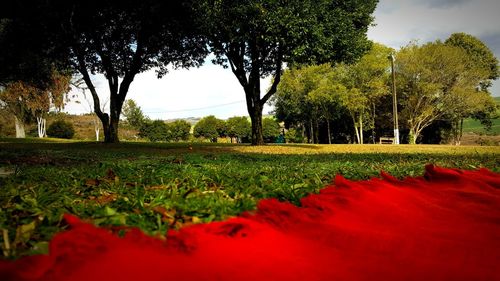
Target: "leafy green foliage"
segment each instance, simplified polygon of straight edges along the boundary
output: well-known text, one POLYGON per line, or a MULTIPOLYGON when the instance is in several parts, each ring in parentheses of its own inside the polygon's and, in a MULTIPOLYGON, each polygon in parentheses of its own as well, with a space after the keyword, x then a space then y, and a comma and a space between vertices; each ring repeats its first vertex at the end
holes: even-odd
POLYGON ((309 129, 309 139, 318 142, 317 132, 321 120, 326 123, 328 143, 332 143, 331 123, 336 121, 345 122, 342 118, 346 111, 349 115, 356 133, 357 143, 363 143, 363 128, 372 130, 374 126, 375 108, 380 102, 382 96, 390 94, 386 83, 388 75, 389 63, 387 57, 390 53, 391 49, 380 44, 373 44, 372 48, 354 64, 337 64, 333 66, 327 64, 321 65, 314 65, 285 71, 282 81, 274 101, 278 119, 284 121, 289 125, 296 126, 306 125, 309 129))
POLYGON ((245 92, 248 109, 252 124, 252 144, 256 145, 263 144, 262 127, 262 110, 264 105, 275 92, 280 81, 284 62, 288 65, 345 61, 355 61, 369 48, 370 44, 366 37, 366 32, 373 19, 371 15, 378 1, 354 1, 294 0, 290 1, 270 0, 235 1, 229 0, 202 0, 200 6, 200 19, 212 51, 215 55, 214 62, 232 70, 245 92), (274 75, 273 83, 265 94, 261 96, 260 77, 274 75))
POLYGON ((170 134, 171 139, 175 141, 186 141, 188 140, 190 136, 191 124, 188 122, 184 120, 174 120, 176 121, 167 124, 170 134))
POLYGON ((297 129, 293 128, 291 128, 285 132, 285 139, 287 143, 302 143, 304 142, 304 138, 301 131, 297 129))
MULTIPOLYGON (((122 106, 132 82, 137 74, 150 69, 156 69, 159 76, 166 74, 167 66, 180 67, 188 67, 200 65, 208 52, 206 43, 195 25, 191 1, 166 1, 148 0, 139 2, 131 1, 106 1, 64 2, 51 0, 19 2, 8 18, 23 32, 12 39, 35 37, 41 41, 37 44, 45 47, 41 49, 49 61, 57 61, 76 72, 80 72, 94 100, 94 109, 102 124, 106 142, 118 142, 118 127, 122 106), (110 95, 109 114, 102 110, 97 90, 90 77, 94 73, 102 73, 108 81, 110 95)), ((23 47, 23 40, 12 40, 9 44, 10 48, 23 47)))
POLYGON ((224 121, 216 118, 216 117, 212 115, 203 118, 195 125, 194 130, 194 137, 202 137, 208 139, 212 142, 216 142, 218 137, 226 136, 226 126, 224 121))
POLYGON ((51 123, 47 129, 47 135, 50 137, 69 139, 73 138, 75 132, 73 124, 70 122, 62 120, 57 120, 52 123, 51 123))
POLYGON ((164 121, 160 120, 153 120, 155 121, 144 122, 140 128, 139 133, 140 136, 148 139, 153 142, 164 141, 168 141, 171 139, 171 135, 169 131, 169 127, 164 121))
POLYGON ((235 117, 237 116, 229 118, 226 122, 227 134, 230 138, 235 138, 241 141, 241 139, 246 138, 248 138, 251 134, 251 125, 247 117, 235 117))
POLYGON ((471 56, 462 48, 437 42, 421 45, 411 44, 405 47, 399 52, 396 60, 399 91, 402 95, 403 109, 401 113, 410 132, 410 142, 415 143, 423 129, 439 118, 446 118, 454 122, 456 129, 459 121, 477 112, 483 111, 488 105, 493 103, 489 93, 477 90, 481 83, 489 74, 482 66, 475 65, 471 56))
POLYGON ((263 121, 263 135, 265 142, 271 143, 275 141, 281 133, 279 123, 275 120, 272 118, 264 118, 263 121))
POLYGON ((479 39, 469 34, 463 33, 453 33, 445 42, 445 44, 463 49, 471 60, 474 66, 472 67, 478 67, 483 68, 487 73, 485 77, 482 77, 483 80, 480 83, 482 90, 486 91, 492 84, 492 80, 495 80, 500 77, 500 72, 499 63, 498 59, 494 56, 493 52, 479 39))
POLYGON ((141 108, 137 105, 135 101, 131 99, 129 99, 124 102, 122 114, 126 119, 126 122, 131 126, 136 129, 139 129, 147 120, 147 119, 144 115, 141 108))

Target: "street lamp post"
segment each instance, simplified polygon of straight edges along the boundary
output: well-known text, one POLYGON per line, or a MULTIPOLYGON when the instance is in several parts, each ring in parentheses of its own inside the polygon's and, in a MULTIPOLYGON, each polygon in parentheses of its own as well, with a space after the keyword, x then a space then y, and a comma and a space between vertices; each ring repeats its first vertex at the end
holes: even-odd
POLYGON ((389 56, 390 62, 391 60, 392 81, 393 102, 393 113, 394 133, 394 144, 400 144, 399 139, 398 119, 397 104, 396 88, 395 79, 394 63, 395 59, 393 54, 391 53, 389 56))

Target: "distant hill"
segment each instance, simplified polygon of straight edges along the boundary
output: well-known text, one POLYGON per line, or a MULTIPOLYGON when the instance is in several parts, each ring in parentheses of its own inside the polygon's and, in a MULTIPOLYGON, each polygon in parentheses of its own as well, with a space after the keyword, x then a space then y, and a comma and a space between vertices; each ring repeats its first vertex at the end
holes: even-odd
POLYGON ((164 120, 168 123, 173 122, 178 120, 182 120, 186 121, 192 125, 194 125, 202 118, 198 117, 188 117, 186 118, 182 118, 170 119, 164 120))

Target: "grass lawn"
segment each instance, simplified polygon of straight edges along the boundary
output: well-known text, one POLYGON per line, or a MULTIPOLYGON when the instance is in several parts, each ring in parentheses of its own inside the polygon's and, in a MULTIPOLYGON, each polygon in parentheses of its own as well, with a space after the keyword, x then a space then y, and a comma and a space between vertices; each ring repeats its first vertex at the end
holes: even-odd
POLYGON ((469 169, 484 167, 500 173, 500 147, 408 146, 374 145, 271 145, 260 147, 225 144, 193 144, 191 150, 188 143, 168 144, 128 143, 109 145, 95 143, 49 140, 26 140, 0 139, 0 237, 3 253, 10 258, 47 251, 47 243, 54 234, 66 228, 61 214, 70 213, 103 226, 137 226, 152 235, 163 237, 167 229, 175 229, 188 224, 221 220, 254 209, 259 199, 273 197, 299 204, 302 197, 320 189, 331 182, 337 173, 351 179, 367 179, 378 175, 381 169, 397 177, 422 175, 426 164, 431 163, 442 166, 469 169))
POLYGON ((483 125, 480 122, 480 121, 470 118, 464 120, 463 129, 464 132, 470 132, 478 134, 479 134, 500 135, 500 119, 494 119, 492 125, 491 130, 487 131, 485 130, 483 125))

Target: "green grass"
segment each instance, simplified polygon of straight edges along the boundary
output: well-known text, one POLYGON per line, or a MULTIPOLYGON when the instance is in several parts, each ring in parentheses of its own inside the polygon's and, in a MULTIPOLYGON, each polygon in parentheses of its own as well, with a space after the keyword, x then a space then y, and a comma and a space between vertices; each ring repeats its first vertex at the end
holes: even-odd
MULTIPOLYGON (((469 118, 464 120, 463 129, 464 132, 469 133, 481 134, 496 135, 500 135, 500 119, 491 120, 493 121, 493 122, 491 130, 487 131, 485 130, 483 125, 481 125, 480 121, 472 119, 473 118, 469 118)), ((500 107, 500 97, 493 97, 498 107, 499 105, 500 107)))
POLYGON ((499 135, 500 135, 500 119, 497 119, 493 120, 493 124, 492 125, 491 130, 486 131, 480 121, 469 118, 464 120, 463 129, 464 132, 470 132, 478 134, 499 135))
POLYGON ((70 213, 101 226, 137 226, 152 235, 163 236, 168 229, 177 228, 187 224, 220 220, 254 209, 259 199, 272 197, 298 204, 303 196, 316 192, 331 182, 336 174, 343 174, 346 178, 359 180, 377 176, 382 169, 400 178, 423 174, 425 164, 432 163, 442 166, 469 169, 484 167, 500 172, 500 147, 409 146, 373 145, 270 145, 262 147, 225 144, 193 144, 191 151, 186 143, 172 144, 127 143, 113 145, 85 142, 71 142, 0 139, 0 229, 9 238, 10 250, 5 250, 6 240, 1 238, 2 249, 9 258, 46 251, 47 243, 55 233, 67 228, 62 218, 63 213, 70 213))

